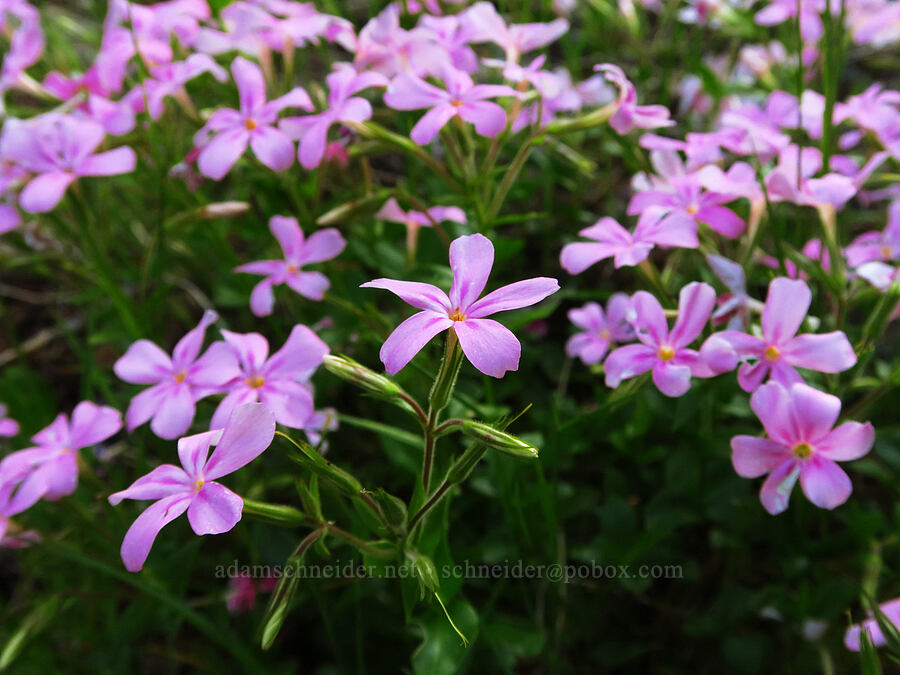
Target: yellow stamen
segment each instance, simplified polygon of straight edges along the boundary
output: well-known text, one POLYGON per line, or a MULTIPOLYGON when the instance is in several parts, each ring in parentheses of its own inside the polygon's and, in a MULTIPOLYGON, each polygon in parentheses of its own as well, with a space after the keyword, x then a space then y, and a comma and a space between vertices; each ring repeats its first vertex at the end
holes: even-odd
POLYGON ((179 384, 184 382, 186 378, 186 373, 182 371, 180 371, 174 375, 174 378, 175 382, 179 384))
POLYGON ((886 258, 891 258, 892 256, 892 251, 891 247, 887 245, 883 245, 881 248, 881 255, 886 258))
POLYGON ((689 214, 694 215, 699 211, 699 207, 695 205, 691 205, 686 208, 686 210, 689 214))
POLYGON ((765 359, 769 361, 773 361, 777 360, 780 356, 780 351, 775 345, 771 345, 766 348, 764 353, 765 359))
POLYGON ((806 443, 802 443, 794 447, 793 452, 797 458, 802 459, 806 459, 812 455, 813 451, 810 445, 806 443))
POLYGON ((667 362, 674 358, 675 354, 674 349, 670 346, 665 346, 659 347, 658 357, 662 360, 667 362))
POLYGON ((245 125, 246 129, 251 131, 257 128, 257 124, 255 120, 249 118, 245 120, 245 125))
POLYGON ((290 264, 287 266, 287 270, 289 274, 294 274, 298 272, 300 268, 296 265, 294 264, 290 264))
POLYGON ((195 491, 199 492, 202 488, 205 483, 205 479, 198 479, 195 484, 195 491))
POLYGON ((244 381, 251 387, 254 388, 258 388, 262 387, 265 383, 264 378, 258 375, 253 376, 248 378, 244 381))
POLYGON ((609 330, 610 329, 601 329, 598 334, 599 338, 606 341, 610 341, 611 339, 611 334, 609 330))
POLYGON ((463 321, 467 318, 461 311, 459 307, 457 307, 452 314, 449 315, 449 318, 453 321, 463 321))
POLYGON ((455 99, 451 101, 451 105, 456 108, 461 108, 464 104, 463 102, 457 99, 455 99))

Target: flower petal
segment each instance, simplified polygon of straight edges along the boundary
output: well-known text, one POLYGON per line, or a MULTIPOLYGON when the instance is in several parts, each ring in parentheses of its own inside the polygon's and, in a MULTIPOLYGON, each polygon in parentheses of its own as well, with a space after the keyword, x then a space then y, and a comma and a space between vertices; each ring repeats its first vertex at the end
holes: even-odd
POLYGON ((732 463, 735 470, 738 475, 745 478, 755 478, 770 473, 784 461, 791 458, 788 450, 782 445, 768 439, 742 435, 731 438, 732 458, 732 463))
POLYGON ((156 500, 182 492, 190 492, 192 487, 189 477, 182 468, 169 464, 165 464, 155 468, 149 473, 137 479, 127 489, 114 493, 108 497, 109 504, 115 506, 125 499, 140 500, 156 500))
POLYGON ((482 293, 493 265, 494 257, 494 247, 488 238, 480 234, 475 234, 460 237, 451 242, 449 257, 453 280, 449 295, 451 308, 459 308, 465 313, 482 293))
POLYGON ((635 330, 636 337, 645 344, 654 347, 664 345, 668 339, 668 328, 664 312, 658 300, 651 294, 645 291, 638 291, 632 297, 629 315, 629 321, 635 330))
POLYGON ((470 319, 470 320, 454 322, 453 326, 461 347, 468 360, 482 373, 498 378, 503 377, 506 371, 517 371, 521 352, 521 345, 512 332, 500 323, 490 319, 470 319))
POLYGON ((330 282, 324 274, 317 272, 296 272, 287 276, 285 281, 288 286, 297 293, 311 300, 320 301, 324 298, 324 294, 330 288, 330 282))
POLYGON ((197 165, 200 173, 214 180, 221 180, 230 170, 246 150, 250 137, 249 133, 246 129, 238 127, 225 130, 214 137, 202 150, 197 159, 197 165))
POLYGON ((478 300, 469 307, 466 313, 468 317, 479 318, 493 314, 497 312, 517 309, 535 304, 559 290, 559 285, 556 279, 541 277, 516 282, 500 288, 490 293, 478 300))
POLYGON ((190 387, 183 383, 167 389, 151 422, 151 430, 159 437, 168 440, 180 437, 187 431, 193 420, 195 413, 195 406, 190 387))
POLYGON ((829 459, 837 461, 844 461, 858 459, 870 451, 874 442, 874 427, 869 423, 847 422, 832 430, 824 439, 816 442, 816 451, 821 455, 829 459))
POLYGON ((308 239, 297 262, 302 265, 312 263, 322 262, 333 258, 340 254, 346 246, 346 242, 337 228, 327 228, 313 233, 308 239))
POLYGON ((783 358, 789 365, 830 373, 841 372, 855 366, 857 358, 852 346, 843 331, 836 331, 825 334, 806 334, 795 337, 787 344, 781 348, 783 358))
POLYGON ((665 395, 671 397, 679 397, 686 393, 689 389, 691 384, 691 367, 684 365, 664 362, 658 360, 654 365, 652 371, 652 379, 659 390, 665 395))
POLYGON ((250 146, 254 153, 261 163, 274 171, 284 171, 293 165, 295 149, 293 143, 284 133, 272 127, 266 126, 260 126, 254 130, 250 136, 250 146))
POLYGON ((228 474, 246 465, 262 453, 271 443, 274 437, 276 421, 273 413, 260 403, 248 403, 240 405, 235 408, 224 429, 222 437, 204 469, 205 478, 212 480, 228 474))
POLYGON ((763 334, 768 342, 780 345, 787 341, 795 335, 807 313, 811 300, 811 293, 805 282, 782 277, 775 279, 770 283, 766 303, 762 313, 762 324, 763 334))
POLYGON ((213 311, 207 309, 204 313, 198 325, 181 338, 174 348, 172 357, 173 365, 176 370, 186 370, 195 362, 204 342, 206 328, 218 319, 218 315, 213 311))
POLYGON ((321 363, 325 355, 329 353, 329 346, 309 328, 299 324, 294 326, 288 338, 283 346, 269 358, 261 372, 267 378, 271 376, 283 379, 291 378, 296 379, 308 377, 321 363))
POLYGON ((676 349, 690 345, 702 331, 708 320, 716 301, 715 289, 703 282, 692 282, 683 287, 679 295, 679 305, 678 316, 674 327, 669 336, 669 341, 672 347, 676 349))
POLYGON ((32 213, 43 213, 51 211, 61 200, 66 190, 76 177, 72 174, 56 171, 39 174, 28 183, 19 196, 19 205, 26 211, 32 213))
POLYGON ((381 278, 361 284, 361 288, 374 288, 388 290, 415 308, 446 314, 452 310, 449 298, 444 291, 430 284, 381 278))
POLYGON ((807 460, 802 467, 800 474, 801 486, 809 501, 823 509, 833 509, 842 504, 848 499, 852 491, 852 484, 846 473, 834 462, 827 458, 814 455, 807 460))
POLYGON ((760 500, 765 509, 772 515, 780 514, 787 509, 791 493, 801 471, 799 464, 793 459, 788 459, 778 466, 763 483, 760 493, 760 500))
POLYGON ((658 360, 655 349, 643 344, 633 344, 618 348, 610 353, 604 364, 606 386, 612 388, 618 387, 622 380, 629 379, 650 370, 658 360))
POLYGON ((435 335, 455 324, 444 314, 427 310, 413 315, 400 324, 391 334, 384 343, 380 351, 380 358, 389 374, 397 374, 435 335))
POLYGON ((193 530, 197 535, 218 534, 230 531, 241 519, 243 504, 243 500, 236 494, 218 483, 210 482, 205 484, 192 500, 188 509, 188 518, 193 530))
POLYGON ((794 425, 800 435, 795 442, 806 442, 813 444, 830 434, 841 410, 841 402, 838 397, 822 392, 802 383, 792 384, 789 390, 791 401, 791 410, 794 420, 794 425))
POLYGON ((117 360, 113 366, 113 370, 120 379, 133 384, 154 384, 173 374, 173 366, 170 357, 156 345, 148 340, 141 339, 135 342, 130 346, 124 355, 117 360))
POLYGON ((285 426, 298 429, 304 428, 308 423, 314 412, 313 398, 309 389, 298 382, 284 379, 267 382, 265 386, 259 389, 259 401, 264 405, 274 414, 276 422, 285 426))
POLYGON ((70 449, 75 450, 93 445, 105 440, 117 433, 122 427, 122 414, 117 410, 107 406, 99 406, 87 400, 77 405, 71 416, 70 449))
POLYGON ((128 571, 135 572, 141 570, 158 533, 164 526, 185 512, 191 501, 191 496, 176 494, 159 500, 150 506, 138 516, 124 537, 120 551, 123 562, 128 571))

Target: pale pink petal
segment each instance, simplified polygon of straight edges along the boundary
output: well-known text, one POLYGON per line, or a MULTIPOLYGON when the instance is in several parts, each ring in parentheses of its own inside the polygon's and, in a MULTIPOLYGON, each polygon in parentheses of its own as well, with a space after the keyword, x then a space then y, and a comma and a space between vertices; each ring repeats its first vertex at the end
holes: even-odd
POLYGON ((742 234, 745 228, 745 222, 732 211, 726 207, 713 205, 701 208, 696 214, 696 219, 708 225, 713 229, 723 235, 730 238, 737 238, 742 234))
POLYGON ((242 375, 239 362, 233 349, 226 342, 215 342, 207 350, 189 369, 187 381, 193 386, 216 391, 242 375))
POLYGON ((346 246, 346 242, 337 228, 330 228, 317 231, 308 238, 297 263, 302 265, 330 260, 340 254, 346 246))
POLYGON ((845 461, 858 459, 870 451, 874 442, 874 429, 871 423, 847 422, 832 430, 826 437, 816 442, 815 451, 828 459, 836 461, 845 461))
POLYGON ((78 404, 73 411, 71 416, 70 449, 74 450, 91 446, 107 439, 117 433, 122 428, 122 417, 120 411, 107 406, 99 406, 87 400, 78 404))
POLYGON ((123 499, 142 500, 154 500, 180 493, 189 493, 192 489, 190 478, 182 468, 170 464, 166 464, 157 467, 147 474, 139 478, 130 486, 124 490, 114 493, 107 498, 111 505, 118 505, 123 499))
POLYGON ((643 344, 634 344, 617 348, 610 353, 604 364, 606 386, 616 389, 623 380, 632 378, 650 370, 658 360, 656 350, 643 344))
POLYGON ((431 142, 432 140, 447 123, 451 119, 457 115, 458 109, 449 103, 440 105, 426 112, 414 126, 410 135, 413 141, 420 145, 425 145, 431 142))
POLYGON ((250 146, 254 153, 261 163, 274 171, 283 171, 289 168, 293 164, 295 151, 293 143, 286 135, 273 127, 265 126, 259 126, 250 135, 250 146))
POLYGON ((827 458, 813 455, 803 464, 800 474, 801 487, 810 502, 824 509, 833 509, 847 501, 852 491, 851 481, 845 472, 834 462, 827 458))
POLYGON ((828 373, 835 373, 844 371, 854 366, 857 362, 857 358, 852 346, 846 336, 841 330, 825 334, 806 334, 795 337, 787 344, 781 348, 782 357, 792 366, 801 367, 828 373))
POLYGON ((795 335, 807 313, 811 300, 811 293, 805 282, 782 277, 778 277, 770 283, 767 299, 762 315, 762 329, 766 340, 777 345, 784 343, 795 335))
POLYGON ((243 114, 250 116, 258 114, 266 101, 265 83, 262 72, 259 66, 239 56, 234 59, 231 68, 234 79, 239 91, 240 109, 243 114))
POLYGON ((303 232, 295 218, 277 215, 271 217, 269 221, 269 228, 273 235, 278 241, 282 249, 286 260, 297 262, 302 254, 305 240, 303 232))
POLYGON ((776 442, 786 446, 792 447, 801 441, 800 436, 800 431, 796 426, 791 397, 787 389, 777 383, 771 382, 758 388, 751 397, 751 407, 762 423, 769 437, 776 442))
POLYGON ((179 384, 168 389, 151 421, 151 430, 159 437, 168 440, 174 439, 183 435, 190 426, 195 414, 195 406, 189 385, 179 384))
POLYGON ((168 395, 171 388, 175 386, 173 381, 150 387, 138 394, 132 399, 126 412, 126 427, 129 433, 152 418, 157 412, 168 395))
POLYGON ((309 390, 297 381, 281 380, 267 381, 266 385, 260 388, 259 393, 260 403, 264 405, 274 414, 276 422, 288 427, 300 429, 307 425, 314 412, 313 397, 309 390))
POLYGON ((667 396, 672 397, 678 397, 683 395, 689 390, 691 382, 691 369, 688 365, 675 364, 671 362, 658 361, 654 365, 652 371, 652 378, 654 383, 661 392, 667 396))
POLYGON ((579 274, 601 260, 612 257, 622 250, 622 244, 600 243, 576 242, 565 245, 562 250, 560 260, 561 266, 572 275, 579 274))
POLYGON ((521 281, 502 287, 486 295, 469 306, 466 315, 471 318, 481 318, 502 311, 517 309, 535 304, 559 290, 559 285, 556 279, 540 277, 521 281))
POLYGON ((174 371, 172 362, 169 356, 156 345, 148 340, 138 340, 130 346, 124 355, 117 360, 113 366, 113 370, 120 379, 133 384, 151 384, 156 383, 172 375, 174 371))
POLYGON ((458 109, 458 113, 461 118, 473 124, 477 133, 482 136, 493 138, 503 131, 507 123, 506 111, 498 104, 487 101, 478 101, 467 103, 458 109))
POLYGON ((798 432, 796 442, 807 442, 813 444, 830 434, 841 410, 841 402, 838 397, 822 392, 804 384, 795 384, 790 387, 791 408, 794 419, 794 425, 798 432))
POLYGON ((239 334, 222 329, 221 333, 226 341, 235 351, 245 375, 249 376, 257 373, 263 366, 269 354, 269 348, 268 343, 264 337, 258 333, 239 334))
POLYGON ((453 309, 445 292, 430 284, 415 282, 395 280, 381 278, 361 284, 361 288, 374 288, 388 290, 398 296, 405 302, 416 308, 445 314, 453 309))
POLYGON ((325 118, 320 121, 310 126, 303 134, 299 144, 298 157, 300 163, 305 169, 310 170, 318 167, 324 155, 327 142, 328 131, 332 123, 331 118, 325 118))
POLYGON ((133 172, 136 165, 136 154, 130 147, 120 147, 113 150, 91 156, 78 166, 77 173, 83 176, 110 176, 133 172))
POLYGON ((241 520, 243 501, 239 496, 218 483, 212 482, 205 484, 192 500, 188 509, 188 518, 193 530, 197 535, 218 534, 229 531, 241 520))
POLYGON ((320 365, 324 357, 329 351, 329 346, 309 328, 298 324, 293 327, 289 336, 282 347, 269 358, 261 372, 263 376, 268 377, 273 376, 281 378, 299 378, 306 377, 320 365))
POLYGON ((798 463, 793 459, 787 459, 774 470, 763 483, 760 493, 760 500, 765 509, 772 515, 780 514, 787 509, 791 493, 797 480, 800 475, 801 469, 798 463))
POLYGON ((738 475, 745 478, 756 478, 771 472, 791 456, 787 448, 771 440, 755 437, 742 435, 733 437, 731 441, 733 467, 738 475))
POLYGON ((76 177, 72 173, 56 172, 39 174, 28 183, 19 196, 19 205, 26 211, 33 213, 42 213, 51 211, 61 200, 66 190, 76 177))
POLYGON ((273 413, 260 403, 247 403, 235 407, 225 427, 221 439, 206 465, 204 472, 206 478, 212 480, 233 472, 249 463, 261 454, 271 443, 274 437, 276 421, 273 413))
POLYGON ((202 174, 214 180, 220 180, 228 173, 235 163, 245 152, 250 139, 250 132, 243 127, 224 130, 213 138, 202 150, 197 159, 198 168, 202 174))
POLYGON ((669 338, 670 345, 675 348, 685 347, 695 340, 702 331, 708 320, 716 301, 715 289, 703 282, 693 282, 683 287, 679 295, 679 307, 677 320, 669 338))
POLYGON ((191 501, 191 496, 177 494, 161 499, 150 506, 138 516, 126 534, 120 550, 123 562, 127 570, 133 572, 140 571, 159 532, 164 526, 185 512, 191 501))
POLYGON ((453 279, 449 295, 450 305, 454 308, 459 308, 465 312, 480 296, 484 288, 493 265, 494 255, 494 247, 488 238, 480 234, 460 236, 451 243, 449 256, 453 279))
POLYGON ((454 322, 453 326, 462 349, 469 361, 482 373, 498 378, 503 377, 507 371, 517 371, 521 352, 521 345, 512 332, 500 323, 490 319, 470 319, 470 320, 454 322))
POLYGON ((389 374, 397 374, 435 335, 455 324, 443 313, 427 310, 413 315, 400 324, 391 334, 384 343, 380 351, 380 358, 389 374))
POLYGON ((210 445, 217 442, 221 436, 221 431, 216 430, 199 433, 184 437, 178 440, 177 447, 178 456, 184 470, 192 482, 202 477, 202 472, 208 457, 210 445))
POLYGON ((250 300, 250 307, 252 312, 255 316, 262 317, 272 314, 274 306, 273 280, 267 277, 255 285, 251 293, 250 300))
POLYGON ((664 345, 668 339, 668 328, 664 312, 658 300, 651 294, 645 291, 639 291, 632 296, 631 307, 632 311, 628 318, 635 330, 637 338, 646 344, 655 347, 664 345))
POLYGON ((172 356, 173 365, 176 370, 186 370, 193 364, 201 350, 205 337, 205 333, 207 328, 218 319, 218 315, 212 310, 208 310, 204 312, 198 325, 181 338, 174 348, 172 356))
POLYGON ((299 294, 309 299, 317 301, 321 301, 324 297, 325 292, 329 289, 330 283, 328 279, 324 274, 317 272, 296 272, 287 276, 285 282, 290 288, 299 294))

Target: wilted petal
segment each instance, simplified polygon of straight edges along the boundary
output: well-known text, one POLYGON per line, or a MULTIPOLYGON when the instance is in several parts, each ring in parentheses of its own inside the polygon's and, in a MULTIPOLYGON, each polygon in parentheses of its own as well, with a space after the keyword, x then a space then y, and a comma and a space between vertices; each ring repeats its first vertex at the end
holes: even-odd
POLYGON ((445 314, 427 310, 413 315, 400 324, 391 334, 384 343, 380 351, 380 358, 389 374, 397 374, 435 335, 455 324, 445 314))
POLYGON ((246 465, 262 453, 272 442, 274 435, 276 422, 273 413, 260 403, 248 403, 236 407, 226 425, 221 439, 206 465, 204 472, 206 479, 213 480, 228 474, 246 465))
POLYGON ((804 493, 811 502, 820 508, 833 509, 842 504, 848 499, 852 491, 852 487, 849 477, 836 463, 826 457, 818 457, 814 455, 803 464, 800 474, 800 482, 804 493))
POLYGON ((128 571, 136 572, 141 569, 160 530, 167 524, 185 512, 191 501, 190 496, 176 494, 159 500, 153 504, 140 514, 126 534, 120 550, 123 563, 128 571))
POLYGON ((762 329, 766 340, 777 345, 781 345, 795 335, 807 313, 811 300, 811 293, 805 282, 782 277, 778 277, 770 283, 766 303, 762 313, 762 329))
POLYGON ((512 332, 501 324, 491 319, 472 319, 470 320, 454 322, 453 326, 462 349, 469 361, 482 373, 498 378, 503 377, 506 372, 517 370, 521 351, 521 345, 512 332))
POLYGON ((732 438, 731 442, 733 467, 738 475, 745 478, 755 478, 770 473, 790 456, 787 448, 770 440, 756 437, 740 435, 732 438))

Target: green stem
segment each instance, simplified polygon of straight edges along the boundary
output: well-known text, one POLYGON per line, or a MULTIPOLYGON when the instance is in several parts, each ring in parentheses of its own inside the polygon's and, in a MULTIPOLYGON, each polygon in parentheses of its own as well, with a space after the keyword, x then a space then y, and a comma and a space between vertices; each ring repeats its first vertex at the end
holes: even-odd
POLYGON ((523 144, 514 158, 496 191, 488 209, 486 216, 488 222, 492 221, 498 214, 512 185, 523 167, 529 156, 534 144, 535 137, 531 135, 523 144))

